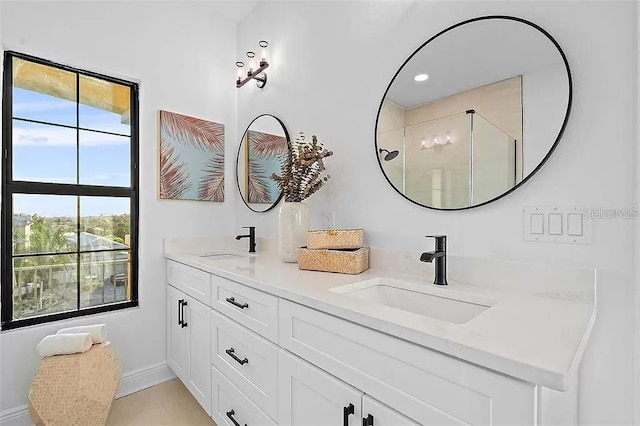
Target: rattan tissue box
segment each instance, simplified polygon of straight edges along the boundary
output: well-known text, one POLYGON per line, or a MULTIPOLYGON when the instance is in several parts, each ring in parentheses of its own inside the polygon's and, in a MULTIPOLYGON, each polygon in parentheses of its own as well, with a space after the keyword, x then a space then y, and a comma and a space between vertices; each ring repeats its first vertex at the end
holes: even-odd
POLYGON ((312 250, 305 248, 299 249, 298 253, 299 257, 298 262, 299 269, 350 274, 358 274, 368 269, 369 265, 369 247, 363 247, 356 249, 341 249, 337 250, 329 249, 324 249, 312 250))
POLYGON ((307 236, 307 248, 312 250, 319 249, 355 249, 364 247, 363 229, 326 229, 324 230, 316 230, 308 231, 307 236))

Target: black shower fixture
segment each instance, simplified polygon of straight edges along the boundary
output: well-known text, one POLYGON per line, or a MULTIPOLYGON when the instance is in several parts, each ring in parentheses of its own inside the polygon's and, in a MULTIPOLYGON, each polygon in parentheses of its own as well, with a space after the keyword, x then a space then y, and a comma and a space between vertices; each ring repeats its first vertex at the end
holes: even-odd
POLYGON ((380 155, 381 154, 384 152, 388 153, 384 156, 384 160, 386 161, 390 161, 394 159, 399 155, 399 151, 398 150, 390 151, 386 149, 380 148, 379 151, 380 155))

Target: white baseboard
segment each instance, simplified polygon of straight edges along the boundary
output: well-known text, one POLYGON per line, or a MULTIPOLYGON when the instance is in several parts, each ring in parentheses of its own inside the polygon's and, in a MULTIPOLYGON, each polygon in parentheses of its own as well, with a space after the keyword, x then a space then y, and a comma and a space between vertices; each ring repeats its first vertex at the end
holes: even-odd
POLYGON ((119 386, 116 392, 116 399, 145 389, 172 379, 176 377, 176 376, 165 361, 157 364, 153 365, 129 372, 122 374, 119 386))
MULTIPOLYGON (((172 379, 176 377, 165 361, 151 366, 125 373, 121 377, 120 383, 116 393, 116 399, 131 394, 172 379)), ((27 405, 24 405, 0 412, 0 426, 33 426, 33 422, 30 417, 27 405)))
POLYGON ((27 405, 22 405, 24 406, 20 406, 0 412, 0 426, 33 426, 33 422, 29 414, 27 405))

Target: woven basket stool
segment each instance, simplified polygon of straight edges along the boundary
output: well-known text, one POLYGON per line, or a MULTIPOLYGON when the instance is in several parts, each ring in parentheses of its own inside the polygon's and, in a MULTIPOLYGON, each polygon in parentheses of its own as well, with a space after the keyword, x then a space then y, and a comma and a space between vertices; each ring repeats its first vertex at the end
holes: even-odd
POLYGON ((82 426, 105 425, 114 396, 119 382, 120 370, 116 356, 109 342, 93 345, 91 349, 84 353, 67 355, 60 355, 43 358, 41 362, 28 395, 29 411, 34 422, 39 426, 82 426))

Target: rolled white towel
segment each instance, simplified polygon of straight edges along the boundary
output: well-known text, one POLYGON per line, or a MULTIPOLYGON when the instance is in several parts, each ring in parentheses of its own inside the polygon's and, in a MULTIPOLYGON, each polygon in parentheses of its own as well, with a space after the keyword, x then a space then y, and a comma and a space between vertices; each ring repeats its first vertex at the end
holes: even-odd
POLYGON ((36 348, 41 357, 65 354, 82 353, 90 349, 92 345, 92 338, 90 333, 78 333, 74 334, 59 334, 46 336, 40 341, 36 348))
POLYGON ((57 334, 65 334, 86 333, 90 333, 92 337, 92 341, 94 344, 101 343, 106 340, 107 335, 106 330, 106 324, 95 324, 97 325, 81 326, 62 329, 57 332, 57 334))

